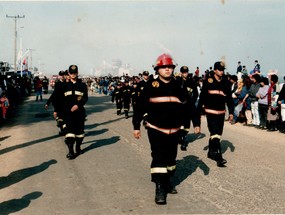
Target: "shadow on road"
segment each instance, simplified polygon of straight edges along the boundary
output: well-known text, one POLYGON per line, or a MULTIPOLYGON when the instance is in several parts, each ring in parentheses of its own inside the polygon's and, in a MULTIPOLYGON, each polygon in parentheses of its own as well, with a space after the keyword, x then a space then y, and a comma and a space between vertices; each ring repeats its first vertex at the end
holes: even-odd
POLYGON ((94 131, 90 131, 86 132, 85 137, 92 136, 94 136, 102 134, 108 131, 110 129, 100 129, 102 130, 94 131))
POLYGON ((6 215, 17 212, 23 209, 28 207, 32 200, 34 200, 42 196, 42 192, 35 191, 26 195, 19 199, 14 199, 0 203, 0 214, 2 215, 6 215))
POLYGON ((116 119, 105 121, 107 122, 97 123, 92 124, 88 125, 85 125, 85 130, 89 130, 97 127, 97 126, 109 124, 120 120, 125 119, 125 117, 121 117, 116 119))
POLYGON ((5 137, 0 137, 0 141, 2 141, 12 136, 3 136, 5 137))
POLYGON ((43 138, 31 141, 17 145, 5 148, 5 149, 0 150, 0 155, 10 152, 17 149, 22 148, 36 144, 44 142, 52 139, 58 138, 61 136, 55 135, 52 136, 43 138))
MULTIPOLYGON (((44 171, 45 170, 51 165, 57 163, 57 161, 53 159, 36 166, 27 168, 15 171, 9 174, 8 176, 0 177, 0 189, 2 189, 9 186, 19 182, 31 176, 39 173, 44 171)), ((1 210, 0 213, 1 215, 1 210)))
POLYGON ((173 185, 176 186, 180 184, 182 182, 189 176, 191 175, 199 168, 203 171, 204 175, 208 175, 210 170, 210 169, 203 161, 199 159, 199 157, 192 155, 190 155, 185 157, 181 160, 177 160, 176 165, 176 170, 175 174, 173 178, 173 185))
POLYGON ((112 138, 98 140, 86 142, 82 143, 84 144, 93 143, 87 147, 83 149, 82 148, 83 153, 85 153, 96 148, 108 145, 113 144, 119 141, 120 139, 120 137, 118 136, 113 136, 115 137, 110 137, 112 138))
POLYGON ((204 133, 197 134, 193 133, 191 133, 186 136, 186 141, 189 143, 191 143, 195 141, 195 140, 202 139, 206 136, 204 133))

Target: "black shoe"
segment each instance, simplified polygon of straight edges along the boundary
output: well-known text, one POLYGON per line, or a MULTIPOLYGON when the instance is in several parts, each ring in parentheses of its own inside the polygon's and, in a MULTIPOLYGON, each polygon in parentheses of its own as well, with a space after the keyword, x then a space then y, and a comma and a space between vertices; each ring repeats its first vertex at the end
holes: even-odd
POLYGON ((63 131, 59 131, 59 136, 65 136, 65 133, 63 131))
POLYGON ((82 150, 78 150, 80 151, 76 151, 75 156, 77 157, 82 154, 83 154, 82 150))
POLYGON ((187 151, 187 146, 185 145, 181 145, 180 148, 182 151, 187 151))
POLYGON ((227 167, 224 165, 228 162, 226 160, 222 158, 221 160, 215 161, 217 162, 217 166, 220 167, 227 167))
POLYGON ((164 189, 163 188, 161 183, 156 183, 155 199, 155 203, 161 205, 165 205, 166 203, 166 194, 164 189))
POLYGON ((217 166, 220 167, 225 167, 225 165, 227 162, 226 160, 222 158, 222 156, 220 152, 210 151, 208 151, 207 157, 217 162, 217 166))
POLYGON ((66 159, 67 157, 70 161, 71 160, 76 158, 75 154, 71 153, 69 153, 66 155, 66 159))
POLYGON ((125 116, 125 119, 128 119, 129 117, 130 116, 125 116))
POLYGON ((178 193, 175 187, 173 186, 169 183, 166 185, 166 193, 173 194, 177 194, 178 193))

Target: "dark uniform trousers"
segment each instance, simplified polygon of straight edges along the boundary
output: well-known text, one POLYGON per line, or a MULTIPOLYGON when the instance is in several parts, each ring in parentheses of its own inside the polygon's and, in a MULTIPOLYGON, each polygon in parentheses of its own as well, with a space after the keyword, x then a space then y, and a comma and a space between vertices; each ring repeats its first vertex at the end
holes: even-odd
POLYGON ((220 152, 221 150, 220 140, 221 138, 222 132, 223 134, 224 120, 225 114, 211 114, 207 113, 206 118, 207 116, 207 123, 210 134, 209 145, 209 151, 215 152, 218 151, 220 152))
POLYGON ((112 97, 112 101, 113 103, 115 99, 117 111, 117 115, 120 115, 121 114, 122 106, 122 100, 121 93, 119 89, 119 88, 116 87, 113 93, 112 97))
POLYGON ((179 132, 178 132, 171 134, 166 134, 162 132, 152 128, 148 128, 147 131, 152 153, 151 154, 152 158, 151 169, 151 178, 152 182, 167 182, 171 176, 173 176, 176 169, 176 163, 177 149, 179 136, 179 132))
POLYGON ((84 137, 84 126, 85 122, 86 114, 84 106, 88 99, 87 90, 87 86, 79 80, 74 84, 70 83, 66 84, 64 90, 65 100, 64 107, 65 109, 63 113, 64 115, 64 121, 65 123, 64 128, 66 133, 65 138, 65 143, 67 144, 69 151, 69 155, 74 156, 74 152, 73 149, 75 141, 76 143, 76 153, 79 154, 81 153, 80 145, 82 144, 84 137), (78 105, 78 109, 71 113, 71 108, 75 105, 78 105))
POLYGON ((71 152, 73 151, 73 146, 76 141, 76 152, 79 153, 80 151, 80 145, 82 144, 84 137, 84 133, 85 115, 85 111, 84 109, 78 110, 68 114, 65 118, 65 128, 66 136, 65 134, 66 139, 67 140, 65 140, 68 147, 71 152))

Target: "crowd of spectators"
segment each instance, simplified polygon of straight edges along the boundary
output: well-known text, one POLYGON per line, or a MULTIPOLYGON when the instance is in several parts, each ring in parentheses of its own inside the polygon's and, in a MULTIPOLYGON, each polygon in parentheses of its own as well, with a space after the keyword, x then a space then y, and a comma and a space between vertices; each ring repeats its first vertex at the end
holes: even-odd
POLYGON ((22 102, 24 98, 31 95, 33 87, 33 80, 31 77, 23 76, 23 77, 15 75, 10 76, 0 75, 0 107, 1 105, 0 112, 1 110, 0 119, 0 123, 1 127, 4 123, 5 125, 6 120, 14 117, 16 113, 16 107, 22 102))

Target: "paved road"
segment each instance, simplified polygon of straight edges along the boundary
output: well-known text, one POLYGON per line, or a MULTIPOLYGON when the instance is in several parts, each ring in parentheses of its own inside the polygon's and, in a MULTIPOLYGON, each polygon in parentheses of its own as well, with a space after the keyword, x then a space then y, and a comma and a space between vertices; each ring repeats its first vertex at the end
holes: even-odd
POLYGON ((52 109, 47 111, 43 109, 44 101, 48 98, 45 94, 43 102, 34 102, 35 97, 30 97, 21 107, 18 117, 11 120, 9 124, 1 128, 0 149, 0 215, 12 213, 27 215, 69 215, 110 214, 209 214, 274 213, 285 214, 285 146, 284 135, 277 132, 270 133, 266 131, 226 123, 222 141, 224 156, 228 161, 227 168, 218 168, 215 163, 206 157, 207 144, 209 136, 204 118, 202 118, 202 135, 187 135, 190 142, 187 152, 179 151, 177 161, 177 173, 174 180, 179 194, 167 196, 168 205, 161 206, 154 204, 154 184, 150 182, 149 166, 150 162, 150 152, 146 134, 143 129, 143 137, 139 140, 133 139, 131 120, 115 114, 115 105, 111 103, 109 96, 91 95, 87 106, 88 118, 86 125, 86 136, 83 146, 84 154, 76 159, 70 161, 65 158, 67 149, 63 142, 64 138, 57 135, 58 130, 52 117, 52 109))

